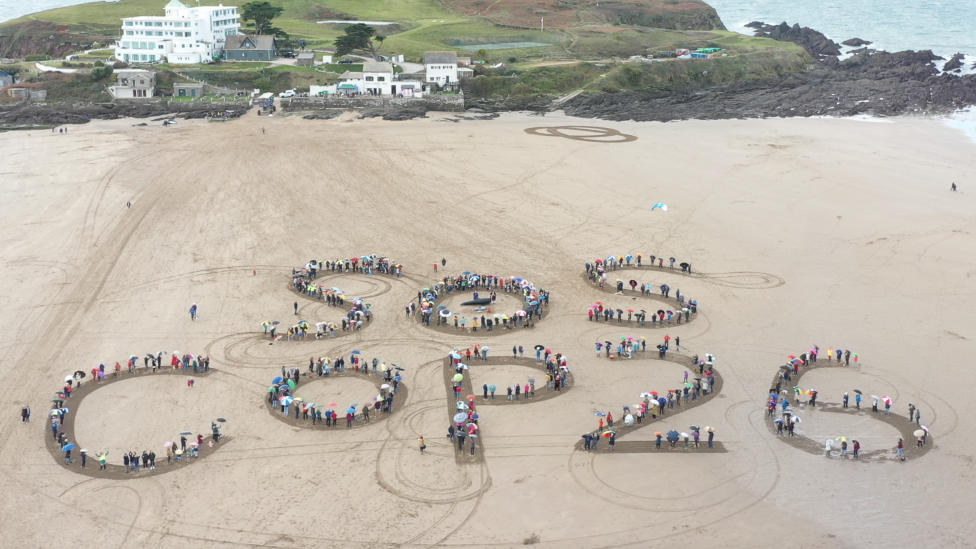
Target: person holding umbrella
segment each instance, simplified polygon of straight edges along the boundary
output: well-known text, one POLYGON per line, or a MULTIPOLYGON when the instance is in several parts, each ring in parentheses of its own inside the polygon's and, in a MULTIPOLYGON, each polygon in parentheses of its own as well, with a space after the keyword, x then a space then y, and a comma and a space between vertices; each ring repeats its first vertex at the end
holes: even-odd
POLYGON ((615 432, 613 431, 609 431, 607 436, 608 440, 608 443, 610 447, 610 451, 613 452, 615 451, 615 432))
POLYGON ((211 428, 212 430, 212 436, 213 440, 215 443, 219 443, 220 433, 220 428, 216 422, 212 422, 211 428))

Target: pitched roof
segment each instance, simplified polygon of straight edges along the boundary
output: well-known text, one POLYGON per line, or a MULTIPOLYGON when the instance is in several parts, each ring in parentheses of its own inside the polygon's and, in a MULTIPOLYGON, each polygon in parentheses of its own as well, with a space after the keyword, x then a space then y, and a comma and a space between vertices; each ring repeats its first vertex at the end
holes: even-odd
POLYGON ((178 0, 172 0, 164 7, 171 8, 175 7, 177 8, 186 7, 186 5, 185 5, 178 0))
POLYGON ((457 56, 456 52, 450 51, 435 51, 433 52, 425 52, 424 57, 424 64, 438 64, 442 63, 449 64, 457 64, 457 56))
POLYGON ((360 80, 364 78, 362 72, 355 72, 347 71, 342 74, 339 77, 340 80, 360 80))
POLYGON ((365 62, 363 65, 363 72, 386 72, 393 73, 393 67, 391 63, 385 62, 365 62))
POLYGON ((314 59, 315 55, 314 53, 299 53, 297 57, 297 59, 314 59))
POLYGON ((275 41, 275 36, 271 35, 251 35, 237 34, 226 36, 225 49, 235 50, 239 49, 260 50, 269 50, 274 49, 275 41), (248 41, 255 46, 252 48, 242 48, 242 44, 246 41, 248 41))

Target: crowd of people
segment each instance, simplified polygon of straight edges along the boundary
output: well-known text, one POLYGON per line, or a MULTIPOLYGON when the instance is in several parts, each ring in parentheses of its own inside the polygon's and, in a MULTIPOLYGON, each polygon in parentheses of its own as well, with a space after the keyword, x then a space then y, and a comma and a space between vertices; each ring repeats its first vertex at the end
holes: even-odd
MULTIPOLYGON (((644 309, 636 310, 632 308, 623 309, 610 307, 606 307, 602 301, 596 301, 593 305, 589 306, 587 312, 588 320, 598 322, 602 320, 608 323, 612 322, 616 319, 616 323, 624 323, 624 316, 626 313, 626 323, 636 322, 638 326, 647 326, 648 312, 644 309)), ((677 311, 660 309, 650 313, 651 326, 655 328, 669 326, 673 323, 678 325, 689 322, 697 316, 697 301, 688 303, 681 303, 682 307, 677 311)))
POLYGON ((301 277, 309 280, 313 280, 322 274, 341 273, 359 273, 369 275, 378 273, 401 277, 403 273, 403 265, 387 257, 381 257, 373 254, 353 258, 329 260, 310 260, 302 269, 293 269, 293 277, 301 277))
MULTIPOLYGON (((55 393, 48 416, 52 437, 64 455, 65 466, 78 462, 81 468, 88 468, 89 451, 85 448, 77 448, 64 428, 66 418, 70 411, 66 404, 71 399, 74 392, 81 388, 88 373, 79 370, 65 377, 63 387, 55 393), (71 454, 77 450, 77 459, 71 454)), ((137 374, 140 369, 138 361, 142 360, 142 373, 155 373, 163 369, 164 350, 154 354, 149 353, 141 357, 132 354, 126 361, 126 366, 122 366, 121 361, 115 363, 114 369, 104 363, 92 368, 90 382, 101 383, 112 380, 107 378, 120 378, 127 374, 137 374)), ((130 451, 122 453, 122 461, 125 473, 156 469, 156 454, 153 448, 141 451, 130 451)), ((210 371, 210 357, 173 351, 170 366, 173 370, 183 370, 204 373, 210 371)), ((203 443, 203 435, 198 435, 198 442, 189 444, 191 449, 187 452, 185 436, 181 436, 183 448, 178 448, 170 442, 166 443, 167 463, 173 459, 182 460, 185 452, 188 458, 198 457, 198 446, 203 443)), ((99 471, 107 469, 109 451, 94 452, 99 471)), ((212 447, 219 440, 219 427, 215 421, 212 425, 213 440, 209 443, 212 447)), ((31 410, 29 405, 24 405, 21 412, 23 422, 30 422, 31 410)), ((192 376, 187 382, 188 388, 193 386, 192 376)), ((192 434, 188 430, 183 434, 192 434)))
POLYGON ((267 403, 275 410, 279 410, 284 416, 290 416, 290 410, 294 411, 295 420, 310 421, 312 425, 323 425, 327 427, 337 427, 343 415, 337 408, 338 402, 320 403, 308 402, 303 398, 295 395, 295 391, 304 378, 309 381, 318 377, 328 377, 335 373, 343 373, 349 371, 361 373, 367 376, 378 375, 382 377, 383 382, 380 386, 379 394, 369 402, 354 402, 345 408, 344 416, 347 428, 352 428, 356 421, 371 423, 371 416, 393 413, 396 394, 402 381, 401 373, 404 369, 396 364, 388 365, 375 356, 370 363, 361 358, 361 351, 354 350, 349 353, 348 362, 343 355, 334 359, 328 357, 310 358, 308 372, 301 372, 298 367, 282 368, 281 375, 274 378, 268 390, 267 403))
MULTIPOLYGON (((360 330, 372 320, 372 312, 368 303, 364 303, 363 298, 355 297, 350 303, 349 309, 341 320, 339 325, 333 322, 321 321, 314 324, 316 330, 314 334, 310 333, 310 323, 305 320, 300 320, 283 333, 279 333, 280 321, 266 321, 262 323, 265 335, 269 335, 273 341, 288 340, 305 340, 312 334, 317 339, 336 336, 336 330, 341 328, 343 332, 360 330)), ((293 278, 293 284, 298 291, 307 293, 311 297, 326 301, 329 306, 342 308, 346 307, 345 294, 337 287, 327 288, 309 283, 299 277, 293 278)), ((297 317, 299 307, 297 302, 294 302, 294 312, 297 317)))
MULTIPOLYGON (((796 425, 802 421, 794 412, 790 400, 791 395, 794 403, 802 403, 812 408, 816 408, 819 391, 815 389, 804 389, 796 384, 802 368, 814 366, 820 358, 820 348, 816 345, 798 355, 788 355, 786 364, 780 366, 765 403, 767 416, 773 420, 777 436, 795 436, 796 425)), ((851 459, 860 459, 861 445, 858 440, 849 440, 843 436, 825 441, 825 456, 831 456, 835 446, 839 448, 839 457, 846 457, 850 455, 851 459)), ((829 347, 826 352, 827 363, 833 362, 848 368, 853 360, 855 367, 859 364, 859 356, 850 350, 829 347)), ((914 432, 917 446, 921 447, 926 444, 929 433, 928 428, 921 424, 921 412, 915 404, 908 403, 909 422, 915 422, 919 429, 914 432)), ((860 411, 864 395, 860 389, 854 389, 842 395, 842 408, 860 411)), ((889 396, 871 395, 871 413, 882 413, 878 406, 883 406, 885 415, 889 415, 894 402, 889 396)), ((896 441, 896 455, 904 460, 904 438, 899 436, 896 441)))
POLYGON ((445 277, 439 282, 430 287, 418 291, 417 300, 405 306, 405 315, 410 316, 420 313, 420 321, 428 327, 433 319, 436 326, 449 326, 453 322, 455 330, 466 331, 476 331, 480 328, 486 331, 498 329, 528 328, 532 326, 533 320, 543 319, 544 309, 549 306, 550 293, 544 289, 536 288, 534 284, 520 277, 501 277, 493 275, 482 275, 467 272, 455 277, 445 277), (465 291, 473 291, 472 300, 485 302, 475 308, 471 318, 456 312, 452 312, 444 305, 437 305, 436 301, 443 296, 465 291), (501 290, 507 293, 522 293, 523 307, 510 314, 493 312, 493 307, 501 290), (482 290, 488 293, 485 297, 481 297, 482 290))
MULTIPOLYGON (((595 342, 596 357, 603 357, 611 359, 626 358, 630 359, 635 358, 636 354, 646 352, 647 338, 643 336, 621 336, 616 344, 609 340, 595 342)), ((666 358, 672 342, 680 352, 680 335, 673 338, 668 334, 664 334, 662 343, 655 345, 660 359, 666 358)), ((704 371, 706 366, 710 367, 713 363, 714 355, 709 354, 701 361, 696 354, 692 361, 699 367, 700 373, 704 371)))
MULTIPOLYGON (((644 255, 640 253, 635 254, 628 254, 620 256, 609 255, 605 258, 598 258, 591 262, 586 262, 585 265, 587 273, 594 271, 610 271, 623 268, 648 266, 652 267, 656 265, 659 269, 665 269, 665 261, 668 261, 668 270, 674 270, 677 262, 676 258, 672 256, 667 259, 653 255, 648 256, 648 262, 644 264, 644 255)), ((677 263, 682 273, 692 274, 692 268, 690 263, 686 262, 677 263)))

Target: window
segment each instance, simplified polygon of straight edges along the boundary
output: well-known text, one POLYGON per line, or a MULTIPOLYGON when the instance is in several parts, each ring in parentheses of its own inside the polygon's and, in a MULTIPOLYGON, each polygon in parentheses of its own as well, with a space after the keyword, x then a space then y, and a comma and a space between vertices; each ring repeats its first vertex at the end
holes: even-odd
POLYGON ((385 77, 380 76, 380 77, 377 78, 377 81, 381 82, 385 81, 385 77))
POLYGON ((129 21, 125 21, 125 26, 133 26, 133 22, 129 21))
POLYGON ((125 35, 129 36, 133 35, 133 31, 127 31, 129 30, 125 31, 125 35))
POLYGON ((125 49, 129 49, 130 45, 130 42, 122 42, 122 48, 125 49))
POLYGON ((370 76, 368 76, 364 79, 369 82, 370 82, 374 81, 374 77, 370 76))

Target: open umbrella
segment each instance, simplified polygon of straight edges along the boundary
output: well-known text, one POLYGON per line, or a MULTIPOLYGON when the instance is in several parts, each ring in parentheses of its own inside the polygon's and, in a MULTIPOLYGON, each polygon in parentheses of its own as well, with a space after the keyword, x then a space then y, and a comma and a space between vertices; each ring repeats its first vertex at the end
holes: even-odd
POLYGON ((892 399, 888 396, 882 396, 882 401, 886 404, 890 405, 892 403, 892 399))
POLYGON ((440 316, 445 318, 450 317, 452 313, 448 309, 444 309, 439 312, 440 316))
POLYGON ((919 437, 923 436, 927 433, 923 430, 921 429, 919 429, 913 432, 913 434, 914 436, 919 437))
POLYGON ((191 431, 185 430, 180 432, 180 435, 191 435, 194 433, 191 431))
POLYGON ((852 391, 858 394, 862 394, 862 391, 857 389, 855 389, 852 391))
POLYGON ((696 425, 691 425, 690 428, 693 431, 700 431, 700 427, 696 425))
POLYGON ((793 415, 791 417, 791 421, 795 423, 799 423, 803 421, 801 419, 799 416, 793 415))
POLYGON ((668 441, 673 442, 677 441, 679 438, 679 433, 675 430, 669 430, 666 435, 668 441))
POLYGON ((463 403, 459 401, 456 406, 457 406, 458 409, 465 410, 469 409, 468 405, 463 403))
POLYGON ((779 423, 783 422, 783 419, 781 418, 777 418, 773 420, 775 423, 779 423))
POLYGON ((216 421, 219 422, 223 423, 227 421, 225 418, 221 418, 220 417, 216 418, 216 421))
POLYGON ((353 407, 351 407, 346 410, 347 415, 348 414, 355 414, 356 409, 353 407))
POLYGON ((335 402, 330 402, 329 401, 328 406, 337 406, 337 403, 335 402))
POLYGON ((476 413, 472 413, 471 415, 471 419, 474 420, 475 420, 479 419, 480 415, 476 413))
POLYGON ((172 441, 168 441, 164 443, 164 447, 168 447, 166 448, 173 446, 173 442, 172 441))
POLYGON ((710 433, 714 432, 714 428, 709 426, 706 426, 705 429, 705 431, 710 433))
POLYGON ((845 437, 841 436, 842 437, 837 437, 835 440, 839 442, 847 442, 849 438, 845 437))
POLYGON ((466 399, 467 398, 469 400, 473 400, 477 397, 475 395, 471 394, 472 395, 467 395, 466 399))
POLYGON ((456 373, 452 378, 454 382, 458 382, 462 381, 464 376, 460 373, 456 373))
POLYGON ((467 414, 460 412, 456 414, 453 417, 454 422, 459 423, 465 421, 467 418, 467 414))
POLYGON ((285 396, 281 397, 280 402, 283 406, 287 406, 291 405, 294 401, 293 397, 288 396, 285 396))
POLYGON ((535 378, 530 377, 530 378, 527 379, 528 382, 533 383, 536 381, 535 378))
POLYGON ((495 386, 497 385, 491 384, 490 383, 488 387, 490 392, 496 391, 497 387, 495 386))
POLYGON ((355 355, 361 354, 361 351, 356 349, 353 350, 349 352, 352 354, 357 354, 355 355))
POLYGON ((663 433, 660 431, 655 431, 653 434, 656 436, 663 436, 663 433))
POLYGON ((359 403, 357 402, 353 402, 349 405, 352 407, 355 407, 359 405, 359 403))
POLYGON ((608 438, 616 434, 614 431, 605 431, 602 435, 603 437, 608 438))
POLYGON ((389 389, 390 387, 390 385, 388 384, 383 384, 379 387, 382 389, 389 389))
POLYGON ((67 444, 61 448, 61 451, 69 451, 75 449, 76 445, 73 443, 69 443, 67 444))
POLYGON ((288 379, 287 382, 288 387, 293 390, 296 388, 296 384, 294 380, 292 379, 288 379))
POLYGON ((280 376, 276 376, 272 381, 273 384, 278 384, 282 382, 283 380, 284 379, 280 376))

